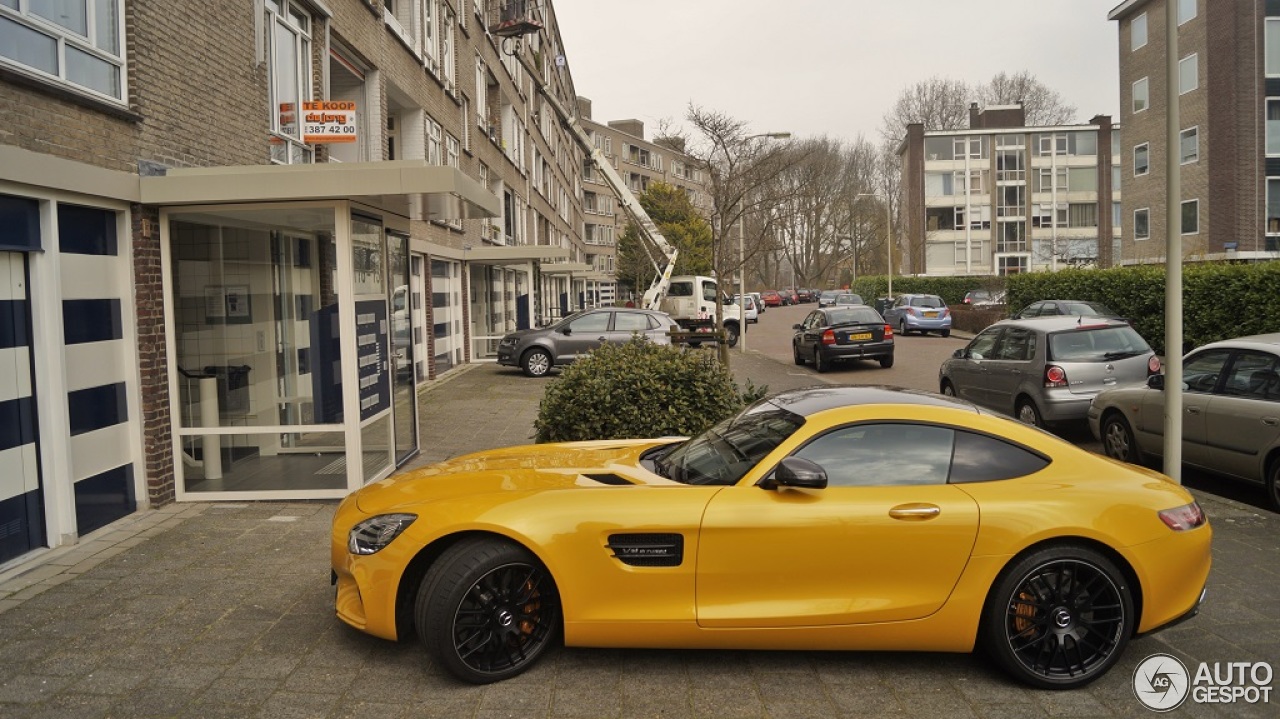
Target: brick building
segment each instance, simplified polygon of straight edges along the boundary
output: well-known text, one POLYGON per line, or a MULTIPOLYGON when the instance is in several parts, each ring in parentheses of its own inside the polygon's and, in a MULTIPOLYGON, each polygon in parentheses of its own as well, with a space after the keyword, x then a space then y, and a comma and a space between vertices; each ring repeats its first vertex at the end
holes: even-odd
MULTIPOLYGON (((1179 219, 1184 261, 1280 258, 1280 129, 1280 87, 1280 2, 1207 2, 1203 0, 1176 0, 1179 133, 1177 148, 1181 186, 1179 219)), ((1123 196, 1121 217, 1123 239, 1118 263, 1164 262, 1167 232, 1166 212, 1168 76, 1166 0, 1127 0, 1108 13, 1119 31, 1119 55, 1123 196)))
POLYGON ((898 151, 902 166, 905 225, 903 235, 904 268, 911 273, 937 275, 989 275, 1107 264, 1118 233, 1114 218, 1119 206, 1118 160, 1114 158, 1118 135, 1108 116, 1099 116, 1082 125, 1026 127, 1022 106, 1000 106, 981 109, 972 104, 968 129, 927 130, 919 123, 910 124, 898 151))
POLYGON ((490 358, 500 335, 581 306, 589 285, 580 188, 584 155, 538 89, 542 84, 567 108, 576 96, 551 3, 528 3, 531 34, 518 41, 489 32, 503 19, 499 0, 271 0, 183 5, 147 0, 73 0, 58 4, 0 2, 0 565, 71 541, 141 507, 192 499, 336 497, 387 474, 418 451, 418 420, 431 421, 432 408, 418 405, 416 387, 463 363, 490 358))

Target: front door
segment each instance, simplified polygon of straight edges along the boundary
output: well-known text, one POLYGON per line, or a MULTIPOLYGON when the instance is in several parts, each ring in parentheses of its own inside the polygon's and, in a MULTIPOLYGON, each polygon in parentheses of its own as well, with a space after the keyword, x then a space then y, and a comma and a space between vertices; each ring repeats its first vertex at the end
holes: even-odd
POLYGON ((28 285, 25 253, 0 252, 0 564, 45 545, 45 530, 40 467, 38 462, 37 407, 34 391, 28 285))

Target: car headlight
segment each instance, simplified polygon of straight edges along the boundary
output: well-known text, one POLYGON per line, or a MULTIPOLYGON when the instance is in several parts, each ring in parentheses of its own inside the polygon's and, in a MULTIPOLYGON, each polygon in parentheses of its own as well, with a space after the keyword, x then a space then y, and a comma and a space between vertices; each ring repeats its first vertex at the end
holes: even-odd
POLYGON ((515 337, 508 336, 503 338, 500 342, 500 346, 504 347, 508 347, 516 345, 519 340, 515 337))
POLYGON ((413 523, 418 517, 414 514, 388 514, 376 516, 362 521, 349 530, 348 549, 350 553, 358 555, 371 555, 385 547, 413 523))

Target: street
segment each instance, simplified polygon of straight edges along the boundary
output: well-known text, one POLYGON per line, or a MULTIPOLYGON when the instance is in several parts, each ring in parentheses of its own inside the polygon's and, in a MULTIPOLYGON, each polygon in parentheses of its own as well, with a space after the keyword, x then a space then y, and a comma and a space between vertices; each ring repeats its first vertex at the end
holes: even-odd
MULTIPOLYGON (((748 350, 759 352, 775 360, 792 366, 791 375, 811 377, 814 383, 885 384, 934 392, 938 391, 938 370, 943 361, 955 351, 968 343, 969 335, 955 335, 943 338, 935 334, 923 335, 895 336, 895 362, 893 368, 885 369, 873 361, 839 364, 828 373, 818 374, 809 363, 803 367, 794 366, 791 346, 792 326, 803 321, 809 313, 817 308, 816 303, 769 308, 758 323, 750 325, 747 336, 748 350)), ((1183 467, 1182 480, 1185 485, 1270 511, 1262 486, 1227 479, 1190 467, 1183 467)), ((1089 451, 1102 453, 1102 444, 1094 438, 1085 423, 1052 427, 1051 432, 1089 451)))

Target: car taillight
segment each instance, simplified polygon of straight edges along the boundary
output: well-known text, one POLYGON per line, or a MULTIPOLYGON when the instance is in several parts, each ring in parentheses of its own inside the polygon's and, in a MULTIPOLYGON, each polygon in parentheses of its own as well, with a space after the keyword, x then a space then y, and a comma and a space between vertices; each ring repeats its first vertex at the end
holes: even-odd
POLYGON ((1171 529, 1175 531, 1186 531, 1203 525, 1206 521, 1206 515, 1195 501, 1190 504, 1158 512, 1159 518, 1171 529))
POLYGON ((832 345, 836 344, 835 332, 829 329, 824 331, 822 335, 821 340, 824 345, 832 345))
POLYGON ((1044 381, 1044 387, 1064 387, 1068 384, 1065 372, 1061 367, 1050 365, 1045 368, 1044 381))
POLYGON ((1160 373, 1162 369, 1161 361, 1158 356, 1153 355, 1149 358, 1148 365, 1148 375, 1155 375, 1160 373))
POLYGON ((949 307, 944 307, 943 309, 942 307, 941 317, 948 317, 950 312, 949 307))
POLYGON ((884 324, 884 333, 883 337, 886 339, 890 339, 894 337, 893 331, 893 327, 889 324, 884 324))

